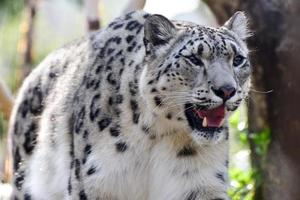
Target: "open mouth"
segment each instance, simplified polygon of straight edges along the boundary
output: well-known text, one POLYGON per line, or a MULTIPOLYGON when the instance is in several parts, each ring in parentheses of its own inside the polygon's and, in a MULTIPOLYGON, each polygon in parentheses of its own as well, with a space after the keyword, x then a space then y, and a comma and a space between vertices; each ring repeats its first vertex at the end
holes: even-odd
POLYGON ((199 131, 212 132, 218 131, 222 129, 222 126, 225 120, 225 105, 223 104, 217 108, 209 109, 204 110, 195 104, 188 103, 186 104, 185 105, 185 114, 187 119, 190 126, 193 130, 196 129, 199 131))

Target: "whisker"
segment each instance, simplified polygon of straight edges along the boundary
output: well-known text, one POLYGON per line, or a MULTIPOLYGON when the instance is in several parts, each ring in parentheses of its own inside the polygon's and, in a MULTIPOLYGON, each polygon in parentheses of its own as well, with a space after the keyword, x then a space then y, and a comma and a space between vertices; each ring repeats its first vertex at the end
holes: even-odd
POLYGON ((272 90, 264 91, 259 91, 254 89, 250 89, 250 91, 257 93, 266 94, 274 92, 273 91, 273 88, 272 90))
POLYGON ((194 106, 190 106, 184 109, 182 110, 184 111, 181 111, 175 115, 175 118, 182 114, 183 113, 187 110, 193 107, 194 106))

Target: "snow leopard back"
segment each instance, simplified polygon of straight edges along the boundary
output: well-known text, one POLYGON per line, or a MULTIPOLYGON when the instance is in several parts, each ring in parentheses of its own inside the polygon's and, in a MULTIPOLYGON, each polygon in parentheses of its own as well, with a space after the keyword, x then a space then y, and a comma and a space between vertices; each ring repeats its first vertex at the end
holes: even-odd
MULTIPOLYGON (((87 136, 86 130, 81 130, 82 124, 78 122, 83 117, 87 117, 93 123, 100 113, 100 100, 109 104, 119 104, 123 101, 123 96, 117 93, 120 89, 120 77, 126 69, 128 75, 136 76, 144 57, 144 47, 137 41, 142 41, 142 37, 143 24, 148 14, 141 12, 134 12, 115 20, 103 31, 99 31, 77 40, 52 53, 27 77, 18 93, 16 103, 11 118, 9 131, 12 139, 13 170, 14 174, 13 183, 15 196, 22 198, 23 194, 28 195, 24 191, 23 184, 26 180, 26 176, 27 164, 30 160, 35 150, 38 140, 38 132, 41 127, 41 117, 48 105, 64 94, 70 95, 65 110, 69 111, 74 110, 71 116, 72 123, 76 123, 71 128, 76 133, 84 131, 87 136), (87 89, 91 93, 86 101, 91 102, 89 112, 86 108, 79 107, 78 94, 83 95, 87 89), (127 64, 130 68, 124 69, 127 64), (139 54, 138 58, 135 54, 139 54)), ((132 94, 137 92, 137 82, 132 81, 127 84, 132 94)), ((104 126, 109 124, 111 119, 104 117, 102 121, 98 122, 104 126)), ((53 124, 51 128, 55 131, 55 127, 57 122, 55 116, 51 116, 53 124)), ((115 115, 119 113, 117 106, 112 110, 106 112, 115 115)), ((56 142, 54 137, 51 143, 54 147, 56 142)), ((130 76, 124 79, 131 79, 130 76)))

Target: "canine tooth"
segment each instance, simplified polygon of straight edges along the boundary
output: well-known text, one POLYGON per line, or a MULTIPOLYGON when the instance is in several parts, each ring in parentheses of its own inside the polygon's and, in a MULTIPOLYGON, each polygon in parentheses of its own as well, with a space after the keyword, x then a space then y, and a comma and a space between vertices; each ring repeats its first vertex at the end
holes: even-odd
POLYGON ((207 125, 207 119, 208 118, 204 117, 202 124, 203 127, 207 127, 208 123, 207 125))
POLYGON ((225 118, 223 118, 219 125, 220 128, 223 124, 225 120, 225 118))

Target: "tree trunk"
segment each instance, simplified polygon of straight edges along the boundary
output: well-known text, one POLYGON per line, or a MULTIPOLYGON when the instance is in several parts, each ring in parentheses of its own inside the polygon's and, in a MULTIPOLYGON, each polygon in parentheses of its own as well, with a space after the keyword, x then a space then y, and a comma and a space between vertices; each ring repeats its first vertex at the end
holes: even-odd
MULTIPOLYGON (((300 142, 300 111, 298 101, 300 94, 298 86, 300 85, 300 69, 298 66, 300 62, 300 58, 298 55, 300 51, 300 39, 299 35, 300 29, 300 2, 297 0, 275 0, 271 1, 259 0, 252 1, 248 0, 243 2, 241 7, 245 9, 249 14, 255 35, 250 42, 251 46, 257 49, 254 54, 254 68, 258 68, 254 72, 254 78, 258 74, 257 79, 254 80, 254 86, 263 85, 265 89, 272 89, 274 92, 265 95, 265 102, 267 106, 267 113, 260 116, 262 119, 271 130, 272 138, 266 157, 266 162, 263 168, 263 184, 262 191, 263 199, 280 200, 291 200, 300 199, 300 150, 299 146, 300 142)), ((252 101, 249 111, 251 117, 252 112, 251 108, 260 107, 260 101, 252 101)), ((250 121, 251 127, 254 128, 260 122, 250 121)))
POLYGON ((241 0, 203 0, 203 2, 207 4, 210 8, 216 17, 219 24, 221 25, 225 23, 234 13, 238 9, 240 1, 241 0))
POLYGON ((0 113, 1 111, 4 115, 5 119, 7 119, 8 121, 13 105, 13 99, 12 95, 9 91, 7 87, 5 86, 4 82, 0 80, 0 113))
MULTIPOLYGON (((3 113, 6 120, 9 120, 10 115, 13 105, 13 100, 14 102, 12 95, 6 86, 3 81, 0 80, 0 114, 3 113)), ((5 153, 2 155, 7 155, 5 159, 4 157, 4 160, 0 160, 1 165, 0 168, 0 175, 3 175, 3 177, 1 177, 4 182, 8 182, 10 180, 11 170, 10 168, 11 164, 11 160, 8 155, 9 153, 7 145, 8 143, 3 142, 2 148, 0 151, 5 153)), ((2 139, 2 141, 7 141, 7 134, 4 133, 4 135, 2 139)), ((0 146, 1 148, 1 144, 0 146)))
POLYGON ((34 28, 34 24, 36 13, 36 8, 37 0, 25 0, 25 20, 22 25, 22 29, 24 36, 23 40, 21 41, 23 58, 22 69, 22 80, 19 81, 21 81, 30 73, 32 64, 33 64, 33 42, 34 28))
POLYGON ((87 19, 87 27, 89 32, 98 30, 100 28, 99 13, 98 8, 99 0, 85 0, 84 2, 86 15, 87 19))
POLYGON ((132 11, 138 10, 142 10, 144 7, 146 3, 146 0, 129 0, 125 9, 123 12, 125 14, 132 11))
POLYGON ((249 140, 251 151, 251 156, 252 164, 255 169, 259 170, 262 175, 262 184, 256 189, 255 200, 293 200, 300 199, 300 192, 299 188, 300 184, 300 109, 297 99, 300 99, 300 92, 299 88, 300 82, 300 69, 298 65, 300 58, 298 55, 300 51, 300 2, 297 0, 241 0, 236 4, 232 4, 232 1, 226 1, 222 0, 217 3, 212 0, 205 0, 211 7, 220 23, 223 23, 227 17, 233 14, 235 10, 244 10, 250 18, 250 25, 255 35, 249 40, 250 47, 253 51, 252 55, 253 75, 252 83, 255 90, 265 91, 272 90, 270 93, 262 94, 255 92, 251 92, 249 103, 249 140), (267 128, 270 129, 272 139, 265 157, 256 152, 257 145, 253 140, 252 134, 258 134, 267 128))

